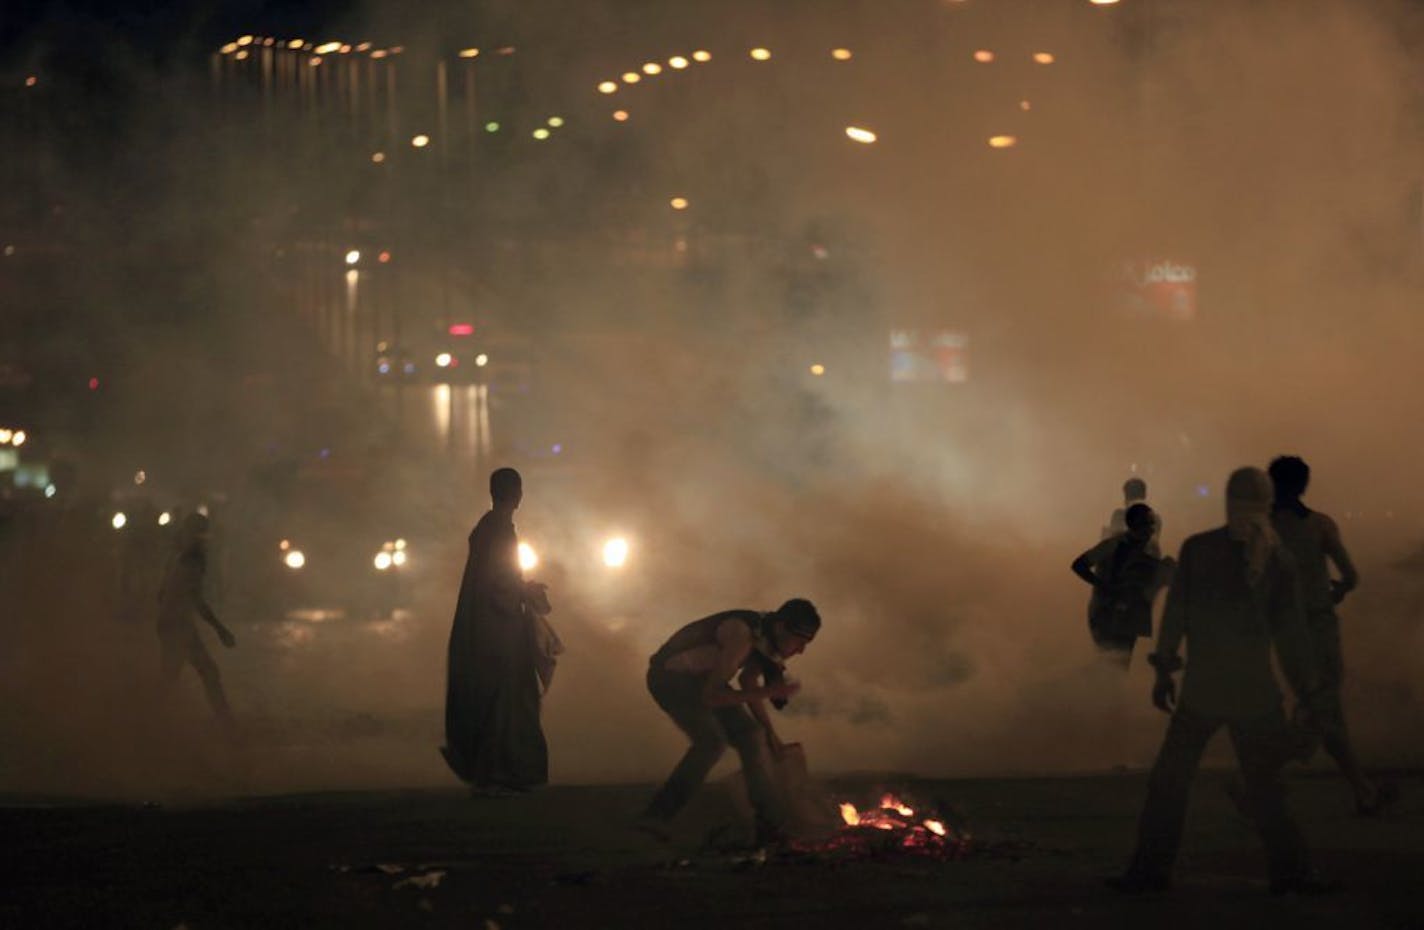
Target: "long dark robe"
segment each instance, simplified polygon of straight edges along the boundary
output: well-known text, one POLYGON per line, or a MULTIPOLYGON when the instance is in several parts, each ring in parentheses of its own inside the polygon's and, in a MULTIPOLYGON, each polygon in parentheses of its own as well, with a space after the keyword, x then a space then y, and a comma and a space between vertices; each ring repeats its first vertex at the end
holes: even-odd
POLYGON ((469 536, 469 552, 453 623, 448 652, 445 756, 456 776, 475 786, 530 787, 547 783, 547 748, 540 724, 541 691, 537 674, 534 618, 524 603, 524 584, 518 562, 516 533, 509 516, 492 511, 485 514, 469 536))

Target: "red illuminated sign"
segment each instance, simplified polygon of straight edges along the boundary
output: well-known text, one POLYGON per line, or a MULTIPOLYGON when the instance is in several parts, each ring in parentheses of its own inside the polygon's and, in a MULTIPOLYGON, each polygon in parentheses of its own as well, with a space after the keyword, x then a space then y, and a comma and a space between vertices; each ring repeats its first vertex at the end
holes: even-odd
POLYGON ((461 337, 473 335, 474 331, 473 324, 463 323, 458 323, 449 325, 448 331, 449 335, 461 337))

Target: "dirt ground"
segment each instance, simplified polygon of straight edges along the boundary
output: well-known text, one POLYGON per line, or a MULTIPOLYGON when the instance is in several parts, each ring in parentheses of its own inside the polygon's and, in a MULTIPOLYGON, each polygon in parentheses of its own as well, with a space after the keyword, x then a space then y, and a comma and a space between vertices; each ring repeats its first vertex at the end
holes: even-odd
POLYGON ((746 927, 1203 927, 1424 927, 1424 833, 1415 799, 1424 796, 1424 775, 1399 776, 1405 803, 1387 820, 1354 818, 1343 782, 1321 774, 1293 778, 1290 794, 1323 870, 1345 882, 1344 892, 1324 899, 1274 898, 1267 893, 1261 850, 1224 795, 1224 773, 1204 773, 1194 794, 1185 849, 1174 890, 1162 895, 1122 898, 1101 884, 1125 859, 1145 785, 1141 773, 1084 778, 929 781, 890 777, 845 779, 832 784, 836 796, 861 801, 887 786, 946 811, 975 837, 973 852, 957 862, 900 856, 866 859, 793 855, 749 856, 724 828, 734 817, 725 784, 706 790, 670 846, 659 845, 626 827, 649 792, 646 786, 555 787, 513 799, 471 799, 455 789, 257 797, 191 805, 82 805, 9 798, 0 810, 4 880, 0 888, 0 926, 185 928, 446 927, 479 930, 531 928, 746 927))

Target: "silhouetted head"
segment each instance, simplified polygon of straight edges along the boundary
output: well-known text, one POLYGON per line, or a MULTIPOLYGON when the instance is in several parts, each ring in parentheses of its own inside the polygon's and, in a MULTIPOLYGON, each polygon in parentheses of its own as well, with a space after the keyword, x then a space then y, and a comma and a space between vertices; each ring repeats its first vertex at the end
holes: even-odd
POLYGON ((1142 503, 1136 503, 1126 509, 1125 520, 1128 536, 1137 541, 1144 542, 1151 538, 1156 528, 1155 513, 1149 505, 1142 503))
POLYGON ((503 467, 492 472, 490 476, 490 492, 493 503, 497 509, 507 509, 512 511, 518 508, 522 500, 522 479, 519 473, 513 468, 503 467))
POLYGON ((1275 497, 1280 500, 1293 500, 1303 495, 1308 486, 1310 478, 1310 468, 1304 460, 1297 456, 1280 456, 1273 460, 1269 467, 1269 475, 1274 486, 1275 497))
POLYGON ((1131 504, 1136 502, 1145 501, 1147 494, 1147 486, 1144 480, 1134 477, 1126 481, 1123 486, 1123 493, 1125 502, 1131 504))
POLYGON ((773 626, 772 634, 777 651, 783 659, 801 654, 820 629, 821 619, 815 607, 809 600, 798 598, 787 601, 771 615, 773 626))

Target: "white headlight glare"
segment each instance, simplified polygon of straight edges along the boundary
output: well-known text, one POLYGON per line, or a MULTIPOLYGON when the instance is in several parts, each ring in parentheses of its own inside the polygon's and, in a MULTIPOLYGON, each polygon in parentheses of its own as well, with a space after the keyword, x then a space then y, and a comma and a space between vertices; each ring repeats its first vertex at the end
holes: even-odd
POLYGON ((382 571, 388 570, 392 564, 392 558, 391 553, 384 551, 380 551, 374 558, 374 565, 377 570, 382 571))
POLYGON ((605 566, 613 569, 622 568, 626 563, 629 555, 630 547, 626 537, 612 537, 605 542, 602 549, 602 559, 605 566))
POLYGON ((520 566, 522 570, 527 571, 533 570, 539 563, 539 558, 534 548, 525 542, 518 543, 518 557, 520 566))
POLYGON ((405 549, 397 549, 391 556, 392 563, 396 566, 402 566, 406 564, 408 558, 405 549))
POLYGON ((301 569, 305 563, 305 557, 303 551, 296 549, 290 549, 285 553, 284 562, 289 569, 296 570, 301 569))

